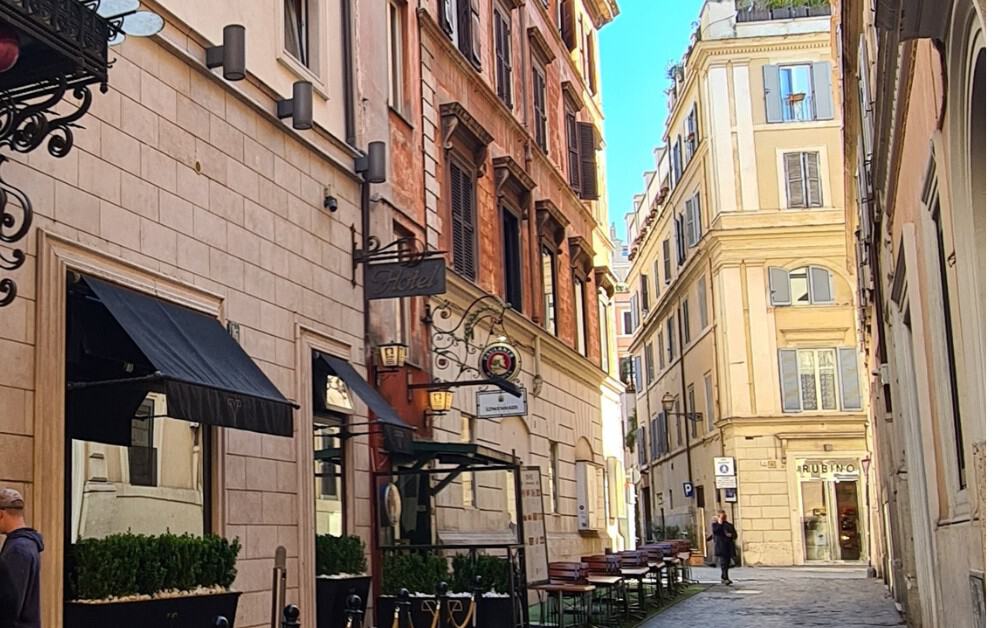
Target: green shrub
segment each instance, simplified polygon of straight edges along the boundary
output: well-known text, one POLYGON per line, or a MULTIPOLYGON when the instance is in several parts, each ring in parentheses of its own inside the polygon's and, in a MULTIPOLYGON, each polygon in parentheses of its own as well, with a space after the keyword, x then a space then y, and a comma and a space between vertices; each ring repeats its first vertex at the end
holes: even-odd
POLYGON ((164 590, 190 591, 198 587, 222 587, 228 589, 236 577, 236 561, 240 548, 239 539, 230 541, 214 535, 198 537, 189 534, 177 535, 168 532, 159 536, 139 535, 129 533, 112 535, 102 539, 83 539, 70 546, 67 556, 69 575, 69 593, 73 599, 101 599, 134 595, 151 595, 164 590))
POLYGON ((504 558, 483 554, 475 556, 463 554, 455 556, 452 560, 453 578, 452 587, 455 592, 473 592, 475 585, 475 577, 479 575, 482 579, 482 587, 484 591, 494 590, 498 593, 509 593, 509 561, 504 558))
POLYGON ((443 557, 432 553, 412 551, 386 553, 382 568, 382 592, 389 595, 396 595, 402 587, 413 593, 435 594, 437 582, 445 581, 451 584, 448 571, 448 561, 443 557))
POLYGON ((316 575, 332 575, 344 573, 351 574, 362 574, 367 572, 367 561, 365 555, 365 546, 362 540, 356 536, 316 535, 316 575))

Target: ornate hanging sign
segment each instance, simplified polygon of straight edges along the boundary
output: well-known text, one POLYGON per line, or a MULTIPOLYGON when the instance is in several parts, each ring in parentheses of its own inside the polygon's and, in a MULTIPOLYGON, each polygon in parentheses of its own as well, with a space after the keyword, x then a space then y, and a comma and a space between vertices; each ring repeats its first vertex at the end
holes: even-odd
POLYGON ((484 376, 504 379, 510 381, 515 379, 521 370, 521 357, 516 348, 505 337, 501 337, 485 346, 480 357, 480 369, 484 376))

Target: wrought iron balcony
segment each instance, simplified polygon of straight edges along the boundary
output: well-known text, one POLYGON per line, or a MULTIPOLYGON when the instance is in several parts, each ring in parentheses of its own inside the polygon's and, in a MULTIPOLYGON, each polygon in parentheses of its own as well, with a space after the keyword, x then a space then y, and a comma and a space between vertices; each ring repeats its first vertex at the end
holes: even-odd
POLYGON ((813 6, 795 6, 770 8, 766 7, 758 7, 752 4, 738 10, 736 19, 737 23, 807 18, 831 15, 831 8, 829 4, 825 4, 813 6))

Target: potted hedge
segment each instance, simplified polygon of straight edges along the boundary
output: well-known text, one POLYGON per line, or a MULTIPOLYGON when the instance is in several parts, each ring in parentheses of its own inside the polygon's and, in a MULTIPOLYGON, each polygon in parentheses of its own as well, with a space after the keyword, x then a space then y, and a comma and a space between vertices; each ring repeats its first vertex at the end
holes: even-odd
POLYGON ((362 540, 356 536, 316 535, 316 594, 317 626, 322 627, 342 625, 345 617, 346 603, 349 596, 358 595, 362 600, 362 609, 367 607, 371 578, 367 573, 367 560, 365 556, 365 546, 362 540))
POLYGON ((447 585, 447 603, 442 608, 441 624, 465 625, 473 608, 471 604, 478 589, 477 626, 481 628, 508 628, 514 625, 514 601, 510 594, 510 567, 507 559, 488 555, 457 555, 452 558, 450 573, 447 557, 427 552, 397 552, 386 556, 382 573, 382 594, 378 601, 378 620, 387 625, 391 625, 399 591, 405 588, 410 594, 410 612, 414 628, 430 628, 437 603, 439 582, 447 585))
POLYGON ((64 627, 69 628, 105 628, 109 626, 140 626, 144 628, 174 628, 178 626, 217 626, 223 617, 233 626, 240 594, 229 590, 236 576, 236 561, 240 548, 239 539, 230 541, 214 535, 201 536, 166 534, 155 536, 126 533, 112 535, 102 539, 83 539, 70 546, 67 556, 67 601, 64 606, 64 627))

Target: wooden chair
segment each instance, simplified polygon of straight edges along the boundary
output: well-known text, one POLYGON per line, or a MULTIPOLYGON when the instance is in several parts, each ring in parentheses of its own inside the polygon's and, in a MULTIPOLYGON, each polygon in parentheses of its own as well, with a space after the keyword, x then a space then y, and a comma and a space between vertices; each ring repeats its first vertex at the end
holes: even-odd
MULTIPOLYGON (((544 591, 547 595, 546 608, 554 599, 556 607, 557 623, 559 628, 566 628, 570 626, 590 626, 592 621, 591 598, 596 586, 586 581, 590 570, 586 564, 573 562, 554 562, 548 564, 548 582, 530 587, 535 590, 544 591), (566 617, 567 611, 563 603, 566 598, 573 602, 573 608, 568 611, 571 616, 578 620, 571 624, 566 624, 566 617)), ((542 620, 547 623, 547 617, 542 620)))
MULTIPOLYGON (((603 610, 602 619, 605 626, 620 625, 619 617, 615 607, 621 604, 622 616, 627 612, 627 599, 623 591, 624 580, 621 574, 621 558, 612 554, 586 556, 581 559, 589 567, 588 582, 596 586, 598 591, 607 593, 603 610)), ((599 606, 601 601, 601 596, 596 596, 599 606)))
POLYGON ((636 551, 624 551, 616 553, 621 559, 621 574, 626 582, 625 591, 628 611, 630 615, 644 616, 647 610, 646 603, 644 581, 650 570, 644 552, 636 551), (637 604, 633 605, 629 599, 631 591, 628 585, 633 582, 636 584, 637 604))
POLYGON ((652 544, 638 547, 637 550, 643 552, 650 570, 646 583, 654 587, 654 593, 658 605, 662 605, 665 600, 664 595, 664 576, 667 569, 667 563, 664 561, 662 548, 652 544))
POLYGON ((685 539, 671 539, 667 541, 671 543, 676 547, 675 555, 681 562, 681 584, 686 585, 693 582, 690 563, 691 553, 691 544, 689 540, 685 539))

